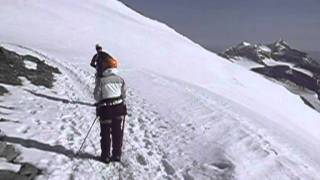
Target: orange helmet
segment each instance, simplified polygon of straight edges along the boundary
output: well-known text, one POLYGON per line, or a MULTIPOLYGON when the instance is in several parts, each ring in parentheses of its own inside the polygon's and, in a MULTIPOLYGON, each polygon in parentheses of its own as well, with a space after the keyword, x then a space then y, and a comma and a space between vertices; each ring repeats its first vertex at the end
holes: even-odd
POLYGON ((108 68, 106 69, 111 68, 117 68, 118 66, 117 60, 113 58, 109 58, 111 59, 106 59, 108 60, 104 61, 104 64, 105 68, 108 68))

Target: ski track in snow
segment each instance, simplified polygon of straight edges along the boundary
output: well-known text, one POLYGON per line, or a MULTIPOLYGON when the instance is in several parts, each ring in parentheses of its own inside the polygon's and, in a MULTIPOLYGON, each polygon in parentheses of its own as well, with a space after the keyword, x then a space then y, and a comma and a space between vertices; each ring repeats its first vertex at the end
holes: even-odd
MULTIPOLYGON (((18 109, 27 106, 28 110, 28 120, 32 121, 34 126, 22 124, 17 130, 25 140, 35 140, 44 144, 48 143, 53 149, 42 151, 45 147, 30 142, 31 149, 19 145, 23 152, 21 158, 27 160, 27 154, 38 153, 42 158, 34 164, 46 169, 40 179, 154 179, 212 179, 216 180, 229 179, 312 179, 313 169, 296 157, 288 156, 283 149, 277 145, 260 130, 253 126, 247 118, 237 113, 230 102, 217 97, 201 89, 151 73, 137 70, 128 70, 123 72, 124 77, 129 77, 137 81, 148 82, 151 91, 162 92, 170 97, 163 98, 161 93, 151 94, 158 104, 150 103, 148 95, 146 97, 140 96, 144 93, 130 86, 128 93, 128 107, 129 113, 126 119, 123 155, 123 162, 106 165, 91 158, 73 158, 73 154, 78 150, 95 116, 95 108, 72 104, 65 104, 29 95, 26 102, 20 102, 18 109), (165 98, 176 100, 170 104, 166 104, 165 98), (51 117, 42 118, 49 112, 51 117), (163 105, 164 109, 160 109, 159 105, 163 105), (39 137, 42 132, 44 136, 39 137)), ((94 86, 94 78, 91 73, 71 63, 64 65, 57 60, 29 48, 19 46, 46 60, 60 69, 63 75, 56 75, 57 81, 53 90, 40 90, 36 93, 44 93, 50 96, 56 96, 74 100, 81 100, 92 101, 92 90, 94 86)), ((100 155, 100 126, 96 123, 82 151, 96 157, 100 155)), ((22 108, 20 115, 25 112, 22 108)))

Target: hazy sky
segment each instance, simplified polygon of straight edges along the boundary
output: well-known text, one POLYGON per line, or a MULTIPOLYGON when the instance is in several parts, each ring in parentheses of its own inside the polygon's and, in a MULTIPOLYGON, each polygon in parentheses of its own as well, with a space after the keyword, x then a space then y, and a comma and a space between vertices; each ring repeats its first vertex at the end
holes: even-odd
POLYGON ((244 40, 254 42, 269 43, 281 38, 287 41, 294 47, 305 50, 309 50, 320 51, 320 0, 120 0, 147 16, 164 22, 186 36, 199 43, 212 49, 223 48, 237 43, 244 40))

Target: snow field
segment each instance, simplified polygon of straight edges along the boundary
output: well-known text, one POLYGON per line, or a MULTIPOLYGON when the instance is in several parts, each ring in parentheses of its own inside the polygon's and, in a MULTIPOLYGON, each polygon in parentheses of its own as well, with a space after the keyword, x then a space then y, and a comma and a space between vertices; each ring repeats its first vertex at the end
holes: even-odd
POLYGON ((139 15, 126 7, 118 1, 79 0, 77 4, 70 0, 42 1, 35 0, 31 1, 4 1, 0 8, 1 28, 0 37, 1 41, 14 43, 12 48, 37 55, 58 67, 64 74, 57 76, 57 82, 52 90, 32 86, 26 82, 23 88, 9 87, 9 91, 20 96, 6 96, 1 99, 5 105, 17 107, 15 111, 9 110, 7 117, 22 122, 18 124, 7 122, 0 126, 22 152, 21 160, 31 162, 43 169, 45 173, 40 179, 121 179, 223 179, 317 179, 320 175, 317 171, 320 167, 320 130, 320 118, 318 113, 306 107, 298 97, 290 94, 287 90, 221 58, 180 35, 165 25, 139 15), (26 89, 43 95, 87 102, 92 101, 92 91, 94 80, 94 70, 87 66, 93 52, 93 45, 98 42, 120 61, 122 73, 129 85, 129 105, 131 113, 127 120, 123 164, 112 164, 107 166, 95 160, 95 156, 99 154, 99 128, 96 124, 79 159, 72 158, 84 137, 94 118, 94 109, 76 104, 67 104, 31 94, 26 89))

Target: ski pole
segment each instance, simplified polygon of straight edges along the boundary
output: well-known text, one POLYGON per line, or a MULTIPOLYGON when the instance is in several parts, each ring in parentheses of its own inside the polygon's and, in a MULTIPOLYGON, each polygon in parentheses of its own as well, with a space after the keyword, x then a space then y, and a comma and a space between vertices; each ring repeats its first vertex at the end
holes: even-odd
POLYGON ((91 126, 88 132, 87 133, 87 134, 82 143, 77 153, 76 154, 76 155, 80 155, 78 154, 80 153, 83 146, 84 145, 87 138, 93 126, 99 117, 100 116, 97 116, 91 126))

